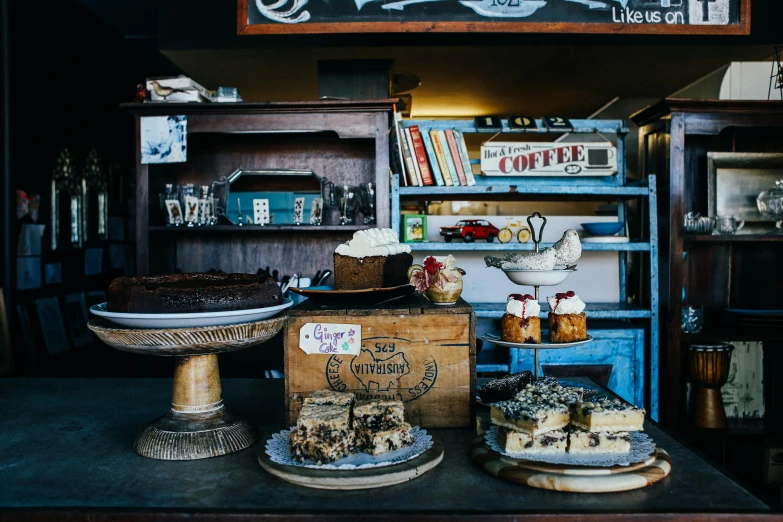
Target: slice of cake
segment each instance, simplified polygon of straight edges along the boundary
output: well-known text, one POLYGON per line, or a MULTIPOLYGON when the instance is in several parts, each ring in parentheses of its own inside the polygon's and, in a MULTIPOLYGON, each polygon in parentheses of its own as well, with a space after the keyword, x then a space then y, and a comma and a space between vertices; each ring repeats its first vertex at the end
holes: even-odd
POLYGON ((382 400, 380 401, 357 401, 353 408, 353 417, 354 427, 358 430, 370 430, 374 431, 387 429, 394 426, 404 423, 404 407, 401 401, 382 400))
POLYGON ((294 459, 302 461, 310 459, 322 463, 333 462, 349 455, 355 444, 355 436, 350 426, 350 408, 346 406, 310 404, 304 404, 300 412, 296 429, 289 435, 291 454, 294 459))
POLYGON ((481 401, 486 404, 513 399, 517 393, 527 385, 531 383, 533 379, 531 371, 524 371, 514 374, 505 376, 485 383, 478 391, 481 401))
POLYGON ((579 429, 573 428, 568 435, 568 452, 576 454, 595 453, 630 453, 630 433, 626 431, 614 432, 592 432, 579 429))
POLYGON ((586 304, 572 291, 564 293, 558 293, 553 297, 547 297, 550 310, 548 317, 549 325, 549 335, 551 343, 566 343, 586 340, 588 337, 586 323, 586 316, 583 311, 586 304))
POLYGON ((351 392, 339 392, 331 390, 317 390, 304 399, 304 404, 328 405, 347 406, 351 406, 354 399, 354 394, 351 392))
POLYGON ((507 299, 506 313, 501 317, 501 336, 502 340, 508 342, 537 344, 541 344, 541 331, 540 320, 538 316, 540 311, 540 304, 529 294, 510 294, 507 299))
POLYGON ((496 425, 516 431, 521 431, 533 435, 561 429, 568 425, 570 419, 568 407, 555 401, 521 396, 514 400, 491 404, 491 422, 496 425))
POLYGON ((562 430, 556 430, 537 435, 532 435, 525 433, 508 429, 504 427, 498 427, 498 441, 507 453, 518 453, 541 454, 564 453, 566 452, 568 437, 567 433, 562 430))
POLYGON ((378 455, 412 445, 414 441, 411 431, 411 426, 407 423, 403 422, 384 429, 374 430, 361 430, 357 436, 361 440, 357 440, 358 444, 364 452, 374 455, 378 455))
POLYGON ((575 426, 591 432, 612 432, 643 431, 643 426, 645 410, 616 399, 612 400, 607 399, 602 401, 590 402, 581 402, 571 405, 571 423, 575 426))
POLYGON ((338 246, 333 254, 335 285, 336 290, 354 290, 397 286, 409 283, 407 273, 413 262, 410 245, 400 244, 396 233, 390 229, 370 229, 355 232, 351 240, 338 246))

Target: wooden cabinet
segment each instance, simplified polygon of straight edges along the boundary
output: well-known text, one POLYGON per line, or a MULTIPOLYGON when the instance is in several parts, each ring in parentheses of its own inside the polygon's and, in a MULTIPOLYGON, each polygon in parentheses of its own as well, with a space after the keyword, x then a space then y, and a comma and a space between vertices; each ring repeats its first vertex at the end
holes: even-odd
POLYGON ((334 246, 350 238, 355 230, 377 226, 390 226, 389 199, 389 149, 388 132, 394 100, 354 100, 218 104, 154 103, 122 105, 136 118, 137 239, 136 270, 139 275, 172 272, 177 269, 187 272, 221 269, 227 272, 255 272, 258 268, 268 266, 307 277, 322 269, 331 268, 334 246), (340 225, 337 207, 324 208, 324 224, 320 226, 281 224, 259 226, 166 227, 159 199, 167 183, 208 184, 239 169, 283 168, 312 170, 336 185, 357 185, 364 182, 376 182, 376 225, 340 225), (141 163, 141 117, 187 115, 187 162, 147 165, 141 163))
POLYGON ((782 330, 739 331, 725 321, 723 309, 781 309, 779 294, 783 281, 780 263, 783 258, 783 236, 744 234, 733 236, 686 235, 683 230, 684 214, 692 210, 708 215, 707 152, 783 152, 783 101, 727 101, 666 99, 631 116, 639 126, 640 172, 659 176, 661 249, 663 271, 661 275, 661 375, 661 421, 670 427, 677 428, 685 424, 686 411, 687 345, 693 343, 737 341, 764 341, 764 382, 767 420, 783 418, 780 375, 781 359, 779 350, 783 336, 782 330), (681 325, 682 306, 704 306, 704 328, 699 335, 683 335, 681 325))

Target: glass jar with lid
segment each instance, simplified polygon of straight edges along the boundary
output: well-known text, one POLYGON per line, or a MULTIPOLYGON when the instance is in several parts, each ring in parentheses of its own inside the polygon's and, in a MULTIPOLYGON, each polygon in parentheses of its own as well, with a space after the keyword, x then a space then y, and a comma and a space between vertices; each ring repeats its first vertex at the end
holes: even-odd
POLYGON ((776 187, 765 190, 760 193, 756 200, 758 209, 761 214, 776 220, 776 227, 773 233, 778 234, 783 234, 783 179, 776 181, 776 187))

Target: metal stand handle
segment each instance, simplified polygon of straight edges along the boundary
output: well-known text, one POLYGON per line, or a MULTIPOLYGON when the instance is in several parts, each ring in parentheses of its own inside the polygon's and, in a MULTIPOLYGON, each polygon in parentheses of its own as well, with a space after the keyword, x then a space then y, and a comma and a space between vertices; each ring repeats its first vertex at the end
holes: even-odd
POLYGON ((532 241, 534 242, 535 248, 535 252, 538 254, 543 235, 543 231, 548 220, 538 212, 534 212, 533 214, 527 217, 527 222, 530 228, 532 241), (537 235, 534 227, 532 223, 532 217, 537 217, 543 220, 543 224, 541 226, 537 235))

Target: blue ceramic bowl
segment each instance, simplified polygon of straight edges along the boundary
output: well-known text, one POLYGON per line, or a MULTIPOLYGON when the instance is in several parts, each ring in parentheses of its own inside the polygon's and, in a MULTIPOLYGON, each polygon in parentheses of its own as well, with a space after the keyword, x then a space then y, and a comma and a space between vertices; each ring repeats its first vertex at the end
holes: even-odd
POLYGON ((582 228, 591 235, 596 236, 611 236, 623 230, 624 228, 624 222, 597 222, 595 223, 581 223, 582 228))

